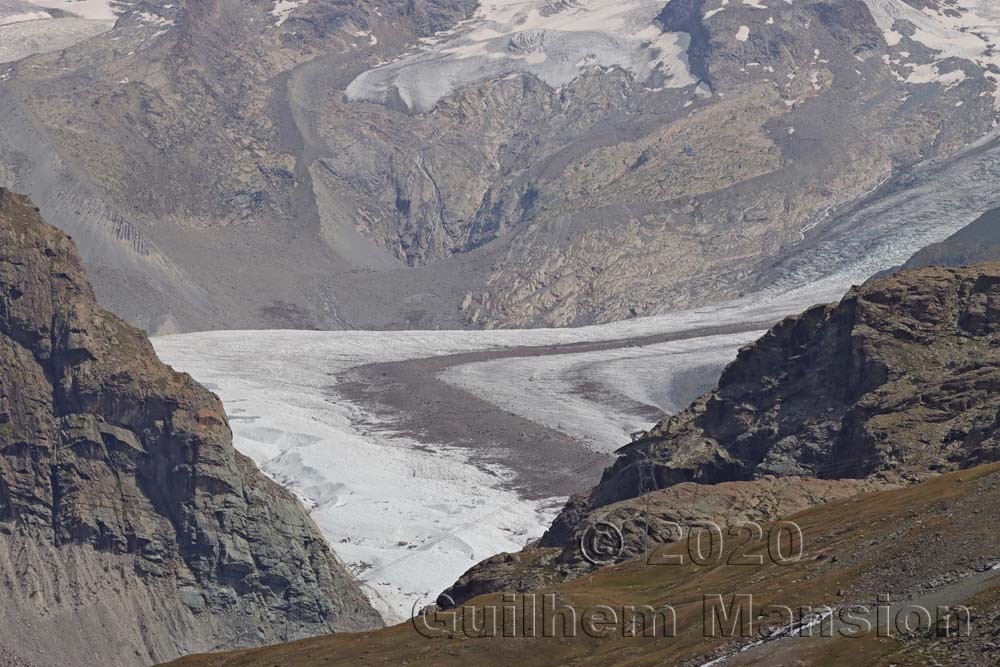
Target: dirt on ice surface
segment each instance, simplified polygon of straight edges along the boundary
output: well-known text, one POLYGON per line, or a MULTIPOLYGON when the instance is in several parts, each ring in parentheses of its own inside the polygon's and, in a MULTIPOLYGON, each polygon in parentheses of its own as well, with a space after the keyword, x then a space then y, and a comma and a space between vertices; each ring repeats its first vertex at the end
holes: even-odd
POLYGON ((470 352, 390 363, 376 363, 351 369, 336 387, 337 394, 370 407, 380 419, 391 420, 399 431, 424 442, 444 442, 465 447, 483 467, 508 467, 513 473, 512 486, 527 498, 553 498, 586 489, 597 482, 604 467, 612 462, 611 452, 628 442, 630 433, 651 425, 681 405, 685 406, 711 385, 738 348, 758 337, 767 323, 744 323, 619 340, 470 352))
POLYGON ((502 551, 516 551, 543 533, 570 493, 588 487, 599 475, 611 452, 628 441, 628 431, 647 427, 657 420, 649 411, 669 408, 678 401, 635 400, 637 383, 644 384, 650 396, 664 396, 683 386, 688 391, 717 379, 709 368, 721 367, 761 328, 803 305, 779 300, 763 304, 747 303, 581 329, 500 331, 307 332, 295 331, 206 332, 153 339, 161 358, 215 390, 225 402, 236 445, 268 474, 301 497, 338 555, 353 568, 388 621, 401 619, 430 601, 475 563, 502 551), (554 360, 553 371, 531 381, 522 364, 554 360), (566 382, 560 365, 574 370, 569 382, 579 390, 568 400, 560 400, 566 382), (501 363, 520 370, 510 375, 483 373, 483 365, 501 363), (581 438, 582 423, 595 427, 601 438, 581 438), (609 409, 604 402, 608 395, 620 397, 609 409))
MULTIPOLYGON (((995 205, 986 172, 930 165, 926 179, 882 194, 844 214, 840 234, 827 234, 780 263, 748 297, 695 310, 578 329, 478 331, 229 331, 189 334, 153 339, 161 358, 217 391, 226 405, 238 449, 253 458, 264 471, 302 497, 337 554, 354 569, 389 622, 432 600, 472 565, 499 552, 516 551, 543 533, 569 493, 586 485, 608 454, 628 440, 628 432, 645 428, 717 379, 718 371, 759 329, 818 303, 837 301, 849 286, 908 259, 918 249, 946 237, 965 224, 948 211, 990 208, 995 205), (951 188, 952 198, 939 199, 940 187, 951 188)), ((969 147, 969 155, 992 163, 995 144, 969 147)))

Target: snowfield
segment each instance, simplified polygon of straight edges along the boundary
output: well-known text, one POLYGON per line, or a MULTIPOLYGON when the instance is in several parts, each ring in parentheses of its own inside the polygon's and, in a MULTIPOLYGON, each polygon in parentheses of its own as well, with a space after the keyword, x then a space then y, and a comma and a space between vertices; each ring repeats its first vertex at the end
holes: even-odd
POLYGON ((661 0, 577 0, 569 3, 538 0, 483 0, 475 17, 424 42, 418 52, 361 74, 346 88, 347 99, 387 103, 400 103, 412 112, 423 113, 431 110, 438 101, 464 86, 517 73, 531 73, 555 89, 574 81, 585 69, 618 67, 631 72, 650 88, 683 87, 697 83, 690 73, 687 59, 688 33, 664 33, 653 21, 666 4, 661 0))
MULTIPOLYGON (((995 73, 1000 65, 1000 55, 995 49, 1000 33, 1000 6, 994 0, 953 0, 920 10, 900 0, 864 0, 890 47, 900 47, 907 35, 909 39, 935 52, 933 61, 925 63, 913 63, 909 53, 900 48, 898 60, 890 62, 897 67, 897 77, 913 84, 937 82, 947 85, 955 85, 965 79, 965 73, 951 65, 944 74, 939 65, 949 58, 967 60, 995 73)), ((1000 109, 1000 88, 997 89, 997 105, 1000 109)))
MULTIPOLYGON (((422 43, 416 51, 360 74, 346 89, 347 99, 395 105, 416 113, 427 113, 443 98, 468 85, 521 73, 531 73, 555 89, 567 85, 587 69, 618 67, 631 73, 648 88, 681 88, 698 83, 690 73, 687 52, 691 37, 686 33, 664 33, 655 20, 666 3, 661 0, 582 0, 554 2, 545 0, 484 0, 473 18, 422 43)), ((950 88, 966 79, 966 74, 950 58, 965 60, 994 73, 1000 71, 1000 52, 996 48, 1000 34, 1000 4, 992 0, 951 0, 918 10, 903 0, 864 0, 893 54, 886 60, 897 78, 913 85, 937 83, 950 88), (927 48, 920 54, 910 52, 912 43, 927 48)), ((754 9, 763 23, 775 21, 768 5, 756 0, 707 0, 702 19, 708 22, 736 6, 754 9)), ((732 38, 747 43, 754 29, 742 24, 732 38)), ((1000 110, 1000 85, 995 93, 1000 110)), ((990 73, 988 77, 995 84, 999 79, 990 73)), ((791 5, 797 0, 780 0, 791 5)))

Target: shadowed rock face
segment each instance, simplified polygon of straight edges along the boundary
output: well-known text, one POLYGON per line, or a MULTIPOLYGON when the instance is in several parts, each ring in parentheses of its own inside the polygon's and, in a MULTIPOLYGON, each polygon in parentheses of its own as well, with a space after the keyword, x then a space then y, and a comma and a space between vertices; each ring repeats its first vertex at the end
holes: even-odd
POLYGON ((137 665, 164 660, 191 651, 274 642, 345 629, 363 629, 380 623, 357 585, 331 553, 299 501, 259 473, 250 460, 235 452, 220 400, 189 378, 160 363, 144 334, 97 306, 71 239, 43 223, 30 201, 0 189, 0 588, 4 597, 0 626, 21 629, 0 639, 4 649, 46 664, 137 665))
POLYGON ((1000 209, 994 209, 985 213, 969 225, 942 242, 928 246, 915 254, 902 268, 908 269, 935 265, 942 266, 960 266, 980 262, 1000 260, 1000 209))
POLYGON ((656 19, 664 30, 670 32, 683 32, 689 34, 691 39, 687 54, 691 74, 700 81, 711 86, 711 78, 709 70, 709 64, 711 48, 710 35, 702 20, 704 10, 705 0, 670 0, 656 19))

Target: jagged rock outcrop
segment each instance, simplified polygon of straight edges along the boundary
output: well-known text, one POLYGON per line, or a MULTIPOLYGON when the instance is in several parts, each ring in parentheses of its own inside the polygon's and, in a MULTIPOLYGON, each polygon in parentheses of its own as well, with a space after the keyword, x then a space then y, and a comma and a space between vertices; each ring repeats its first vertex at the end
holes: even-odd
POLYGON ((647 438, 626 448, 587 501, 592 505, 602 505, 635 496, 643 475, 650 475, 658 489, 684 481, 710 483, 775 475, 799 475, 832 478, 860 478, 880 473, 904 479, 911 476, 956 469, 1000 458, 1000 419, 995 398, 1000 390, 1000 263, 986 263, 967 268, 924 268, 873 281, 851 290, 840 303, 816 307, 781 322, 756 343, 742 350, 722 376, 716 389, 681 413, 653 427, 647 438))
POLYGON ((646 437, 619 450, 620 457, 591 492, 573 497, 541 540, 518 555, 500 555, 473 568, 447 593, 458 602, 484 592, 527 589, 573 577, 592 568, 579 547, 591 525, 609 522, 623 532, 623 544, 612 562, 638 554, 634 547, 648 534, 652 545, 673 540, 668 524, 706 517, 724 523, 747 519, 768 521, 815 504, 887 485, 910 483, 938 473, 1000 460, 1000 263, 985 263, 966 268, 924 268, 874 280, 851 290, 840 303, 818 306, 780 323, 759 340, 743 349, 722 375, 717 387, 679 414, 655 426, 646 437))
POLYGON ((353 579, 332 554, 300 503, 234 450, 221 401, 190 378, 160 363, 144 334, 97 306, 71 239, 44 223, 29 200, 0 189, 0 592, 0 625, 10 630, 0 641, 3 651, 43 665, 142 666, 189 652, 273 642, 335 631, 376 626, 380 621, 353 579))

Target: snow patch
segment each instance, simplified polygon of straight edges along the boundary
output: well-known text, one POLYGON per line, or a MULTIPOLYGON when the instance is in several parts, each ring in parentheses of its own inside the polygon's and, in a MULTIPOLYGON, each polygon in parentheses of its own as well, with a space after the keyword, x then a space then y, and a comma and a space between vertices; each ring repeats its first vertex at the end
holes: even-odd
MULTIPOLYGON (((953 67, 945 74, 939 73, 938 64, 951 57, 968 61, 989 70, 1000 68, 1000 53, 995 48, 1000 38, 1000 4, 985 0, 951 0, 937 8, 928 6, 920 10, 901 0, 864 0, 890 48, 899 45, 905 36, 935 52, 934 60, 929 63, 899 63, 902 69, 909 68, 910 72, 896 73, 901 79, 914 84, 937 82, 947 85, 955 85, 966 77, 958 79, 953 67)), ((1000 109, 1000 87, 995 94, 998 109, 1000 109)), ((904 60, 911 55, 904 52, 899 54, 904 60)))
POLYGON ((294 10, 310 1, 308 0, 276 0, 275 5, 271 12, 271 15, 277 17, 276 26, 280 26, 284 24, 294 10))

